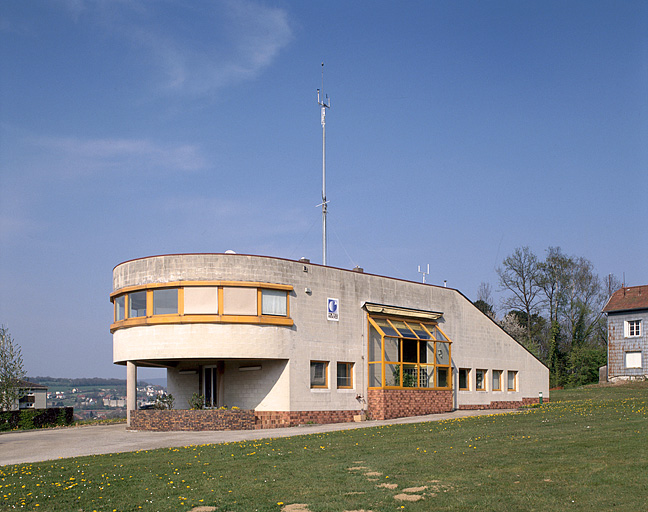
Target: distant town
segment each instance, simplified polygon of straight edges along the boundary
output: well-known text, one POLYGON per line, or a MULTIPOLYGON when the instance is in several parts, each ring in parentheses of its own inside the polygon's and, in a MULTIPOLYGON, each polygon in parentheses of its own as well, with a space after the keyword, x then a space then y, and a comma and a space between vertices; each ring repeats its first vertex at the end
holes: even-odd
MULTIPOLYGON (((75 420, 95 419, 126 418, 126 380, 118 379, 84 378, 76 379, 44 377, 28 377, 27 380, 47 387, 47 407, 73 407, 75 420)), ((137 387, 137 400, 138 408, 149 407, 154 404, 158 396, 167 396, 166 387, 160 384, 155 384, 139 380, 137 387)))

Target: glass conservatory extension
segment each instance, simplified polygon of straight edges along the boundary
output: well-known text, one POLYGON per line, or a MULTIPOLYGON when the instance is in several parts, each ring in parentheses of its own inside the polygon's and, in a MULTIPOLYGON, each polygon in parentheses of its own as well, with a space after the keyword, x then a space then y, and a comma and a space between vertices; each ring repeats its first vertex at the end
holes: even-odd
POLYGON ((369 387, 383 389, 451 389, 451 342, 434 322, 368 315, 369 325, 369 387))

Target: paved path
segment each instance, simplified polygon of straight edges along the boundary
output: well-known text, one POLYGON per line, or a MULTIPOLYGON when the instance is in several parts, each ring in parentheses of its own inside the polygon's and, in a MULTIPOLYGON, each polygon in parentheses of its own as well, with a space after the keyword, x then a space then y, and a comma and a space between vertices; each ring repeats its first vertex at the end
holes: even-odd
POLYGON ((124 424, 105 425, 33 430, 0 434, 0 466, 100 454, 114 453, 202 444, 214 444, 268 438, 275 438, 371 427, 394 424, 417 423, 480 415, 513 412, 509 410, 491 410, 479 411, 460 410, 449 413, 357 423, 342 423, 257 430, 191 432, 162 432, 128 431, 124 424))

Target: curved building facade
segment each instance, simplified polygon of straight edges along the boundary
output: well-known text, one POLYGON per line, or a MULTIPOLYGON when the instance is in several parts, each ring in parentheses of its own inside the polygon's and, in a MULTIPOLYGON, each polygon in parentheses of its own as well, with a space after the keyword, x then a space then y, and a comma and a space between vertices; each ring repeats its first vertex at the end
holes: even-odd
POLYGON ((233 254, 183 254, 147 257, 121 263, 113 270, 113 363, 127 366, 129 423, 136 404, 137 367, 166 367, 168 392, 174 395, 176 409, 188 409, 191 396, 199 393, 208 408, 234 406, 254 412, 256 428, 285 426, 308 422, 352 421, 355 416, 367 414, 376 419, 444 412, 459 408, 513 407, 537 400, 540 393, 548 397, 549 370, 457 290, 314 264, 306 260, 295 261, 269 257, 233 254))

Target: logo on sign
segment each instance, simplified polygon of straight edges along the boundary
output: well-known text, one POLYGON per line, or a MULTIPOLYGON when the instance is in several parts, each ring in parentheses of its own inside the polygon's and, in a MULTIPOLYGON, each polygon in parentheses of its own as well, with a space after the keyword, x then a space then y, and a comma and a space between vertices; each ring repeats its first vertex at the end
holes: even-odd
POLYGON ((339 321, 339 299, 329 298, 327 300, 327 319, 333 321, 339 321))

